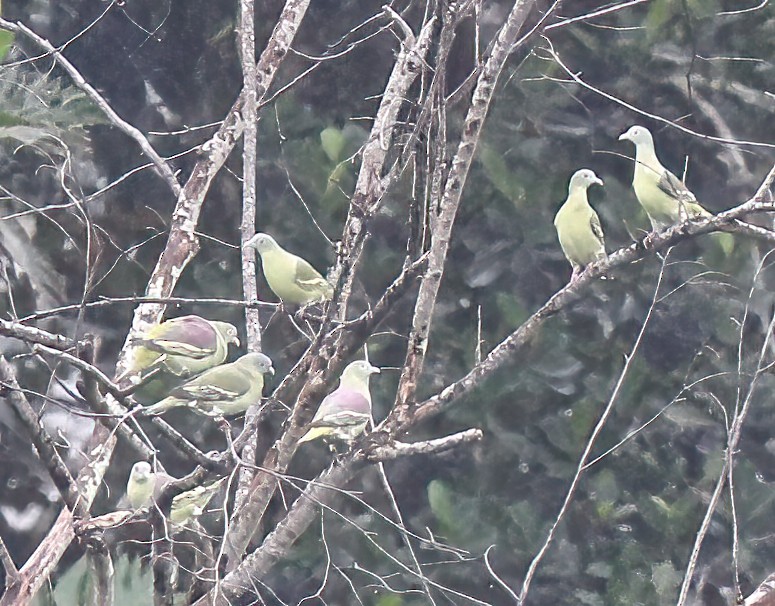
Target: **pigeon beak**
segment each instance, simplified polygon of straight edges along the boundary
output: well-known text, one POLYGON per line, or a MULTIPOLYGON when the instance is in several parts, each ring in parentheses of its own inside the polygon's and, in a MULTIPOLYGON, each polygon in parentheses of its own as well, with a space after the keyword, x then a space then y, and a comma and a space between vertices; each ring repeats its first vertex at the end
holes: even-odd
POLYGON ((630 140, 630 138, 627 130, 627 132, 622 133, 618 138, 619 141, 628 140, 630 140))
POLYGON ((270 366, 267 372, 269 374, 274 376, 275 372, 275 371, 274 367, 270 366))
POLYGON ((255 248, 256 235, 255 235, 249 239, 244 245, 243 248, 255 248))
POLYGON ((603 180, 598 177, 596 177, 592 182, 593 184, 597 184, 601 186, 604 186, 604 184, 603 180))
POLYGON ((370 373, 373 374, 381 374, 381 369, 377 367, 373 366, 371 366, 370 369, 370 373))
POLYGON ((238 337, 236 336, 234 336, 230 341, 230 342, 238 347, 240 346, 240 341, 238 337))

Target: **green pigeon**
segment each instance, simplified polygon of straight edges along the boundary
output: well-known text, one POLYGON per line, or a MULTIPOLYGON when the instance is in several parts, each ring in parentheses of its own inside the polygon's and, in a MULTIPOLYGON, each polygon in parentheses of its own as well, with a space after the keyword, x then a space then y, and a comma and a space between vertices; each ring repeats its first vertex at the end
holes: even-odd
POLYGON ((217 417, 239 414, 261 400, 264 382, 264 373, 274 374, 271 360, 263 353, 248 353, 231 363, 217 366, 206 371, 172 390, 167 398, 143 410, 148 415, 159 415, 174 407, 186 407, 205 415, 217 417))
MULTIPOLYGON (((127 500, 133 509, 148 507, 159 497, 163 488, 175 478, 165 473, 153 471, 150 464, 144 461, 134 463, 126 488, 127 500)), ((216 493, 226 478, 221 478, 220 480, 199 486, 175 496, 171 504, 169 519, 175 524, 183 525, 191 519, 199 516, 203 513, 204 508, 216 493)))
POLYGON ((165 473, 153 471, 151 465, 145 461, 139 461, 134 464, 131 470, 126 489, 126 500, 133 510, 149 506, 160 493, 162 488, 174 478, 165 473))
POLYGON ((264 233, 256 233, 244 246, 254 248, 260 256, 262 268, 267 282, 273 293, 285 303, 300 305, 329 300, 333 297, 333 288, 321 274, 304 259, 285 250, 270 236, 264 233))
POLYGON ((172 523, 179 525, 184 525, 193 518, 199 517, 203 512, 209 501, 213 498, 227 478, 225 477, 211 483, 201 485, 175 496, 172 501, 169 518, 172 523))
POLYGON ((561 247, 572 268, 571 283, 579 276, 583 267, 597 260, 606 258, 603 233, 598 215, 589 203, 587 193, 588 187, 593 184, 603 185, 603 181, 590 169, 580 169, 574 173, 570 180, 567 198, 556 214, 554 221, 561 247))
POLYGON ((652 135, 647 128, 635 125, 619 136, 619 140, 628 140, 635 144, 636 150, 633 186, 637 199, 646 212, 654 230, 660 230, 685 220, 712 216, 709 212, 700 205, 694 195, 679 178, 662 165, 656 155, 652 135))
POLYGON ((132 362, 126 373, 137 375, 141 380, 152 371, 156 371, 154 377, 139 387, 133 394, 133 398, 142 404, 152 404, 164 397, 171 389, 183 381, 224 362, 227 356, 229 344, 240 345, 235 325, 225 322, 208 320, 195 315, 189 315, 168 320, 152 327, 141 337, 135 339, 131 342, 136 348, 132 362))
POLYGON ((371 374, 380 373, 380 369, 371 365, 368 361, 362 360, 350 363, 342 373, 339 387, 325 397, 309 425, 307 431, 299 440, 299 444, 325 436, 349 442, 364 432, 371 418, 371 398, 369 388, 369 379, 371 374))

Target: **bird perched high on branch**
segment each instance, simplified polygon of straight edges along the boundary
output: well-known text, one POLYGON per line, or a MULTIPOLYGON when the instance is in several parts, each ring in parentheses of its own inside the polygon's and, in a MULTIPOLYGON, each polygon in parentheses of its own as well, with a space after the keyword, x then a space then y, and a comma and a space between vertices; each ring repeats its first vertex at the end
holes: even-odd
POLYGON ((298 444, 325 436, 349 442, 353 440, 364 431, 371 418, 371 398, 369 388, 369 379, 371 374, 380 373, 380 369, 373 366, 366 360, 359 360, 348 365, 341 375, 339 387, 330 394, 325 397, 309 425, 307 431, 299 440, 298 444))
POLYGON ((271 360, 263 353, 248 353, 231 363, 212 368, 171 391, 168 397, 144 410, 146 415, 158 415, 177 407, 187 407, 199 413, 215 417, 239 414, 261 400, 264 382, 264 374, 275 374, 271 360))
POLYGON ((328 300, 333 297, 333 288, 319 272, 309 263, 304 259, 285 250, 270 236, 264 233, 256 233, 244 246, 254 248, 260 256, 262 268, 268 285, 277 297, 281 299, 283 303, 289 303, 299 305, 328 300))
POLYGON ((682 221, 711 216, 709 212, 700 205, 694 195, 679 178, 664 167, 657 158, 652 135, 647 128, 640 126, 633 126, 619 136, 619 140, 628 140, 635 144, 636 150, 633 187, 638 200, 646 212, 654 230, 663 229, 682 221))
POLYGON ((580 169, 574 173, 570 180, 567 198, 555 216, 554 222, 561 247, 572 268, 571 282, 577 278, 583 267, 595 261, 606 257, 603 232, 598 215, 588 202, 587 190, 590 185, 594 184, 603 185, 603 181, 590 169, 580 169))

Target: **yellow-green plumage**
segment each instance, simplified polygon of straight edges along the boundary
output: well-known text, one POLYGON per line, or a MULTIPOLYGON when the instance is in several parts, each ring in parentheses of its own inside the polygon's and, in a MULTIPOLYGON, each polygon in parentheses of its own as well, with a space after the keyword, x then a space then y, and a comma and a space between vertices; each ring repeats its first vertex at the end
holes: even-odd
POLYGON ((156 487, 156 479, 157 474, 153 473, 152 469, 149 463, 142 461, 134 464, 130 473, 126 489, 127 500, 129 504, 133 509, 137 509, 147 506, 151 503, 156 487))
POLYGON ((186 407, 205 415, 214 416, 234 415, 243 412, 261 400, 264 381, 263 377, 265 373, 275 374, 270 358, 260 352, 247 353, 234 362, 212 368, 172 390, 168 397, 144 410, 145 414, 152 415, 162 414, 171 408, 186 407))
POLYGON ((641 126, 633 126, 620 136, 618 140, 628 140, 636 145, 635 167, 633 177, 633 188, 637 198, 647 214, 654 230, 663 229, 685 220, 711 216, 711 214, 698 203, 694 195, 681 180, 662 165, 656 155, 652 136, 649 130, 641 126))
POLYGON ((262 233, 257 233, 247 242, 246 246, 255 248, 260 256, 262 267, 267 283, 276 296, 286 303, 300 305, 332 299, 333 288, 319 272, 304 259, 285 250, 269 235, 262 233))
POLYGON ((299 440, 298 444, 326 436, 349 442, 364 432, 371 418, 371 399, 369 387, 370 374, 379 373, 380 369, 371 365, 368 361, 360 360, 347 365, 341 376, 339 387, 324 399, 308 426, 308 430, 299 440))
POLYGON ((134 340, 135 350, 127 374, 138 375, 141 380, 154 370, 154 377, 135 391, 133 397, 142 404, 151 404, 166 396, 169 391, 182 382, 208 369, 223 363, 227 357, 229 344, 239 345, 236 327, 229 323, 209 320, 193 315, 189 315, 168 320, 152 327, 141 337, 134 340))
POLYGON ((183 525, 190 520, 201 515, 209 502, 215 495, 226 478, 223 478, 213 483, 196 487, 174 497, 171 506, 169 520, 177 525, 183 525))
POLYGON ((583 267, 595 261, 606 257, 603 233, 598 215, 588 202, 587 189, 592 184, 604 185, 591 169, 581 169, 571 177, 567 198, 555 216, 554 222, 561 247, 572 268, 571 281, 577 277, 583 267))
MULTIPOLYGON (((167 474, 153 471, 149 463, 141 461, 134 464, 128 481, 126 490, 128 502, 133 509, 138 509, 151 506, 167 484, 176 479, 167 474)), ((182 525, 203 513, 204 508, 217 492, 226 478, 223 478, 214 482, 199 486, 175 496, 171 504, 169 518, 175 524, 182 525)))

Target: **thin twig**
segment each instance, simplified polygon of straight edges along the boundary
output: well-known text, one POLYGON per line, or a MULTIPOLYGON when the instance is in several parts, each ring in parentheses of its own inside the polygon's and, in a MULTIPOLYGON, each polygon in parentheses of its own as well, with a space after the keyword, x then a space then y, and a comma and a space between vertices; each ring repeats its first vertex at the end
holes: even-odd
POLYGON ((556 531, 568 510, 581 480, 585 467, 598 438, 610 416, 626 379, 631 365, 639 349, 640 344, 651 319, 659 294, 660 288, 664 277, 667 260, 669 255, 669 250, 663 259, 651 303, 630 351, 625 357, 625 362, 606 406, 600 416, 586 444, 578 463, 576 471, 567 491, 564 501, 541 547, 534 557, 529 566, 522 585, 517 604, 524 604, 528 594, 531 582, 542 560, 553 540, 556 531))
POLYGON ((90 84, 85 79, 70 61, 65 58, 49 41, 43 38, 20 22, 14 23, 0 18, 0 27, 16 33, 21 33, 32 40, 52 56, 57 63, 69 74, 76 86, 85 92, 114 125, 130 137, 134 139, 159 172, 162 177, 176 196, 181 192, 181 186, 172 170, 167 163, 155 150, 143 133, 138 129, 121 118, 99 92, 90 84))
POLYGON ((751 406, 758 382, 768 366, 764 361, 770 346, 773 330, 775 330, 775 314, 773 314, 768 326, 759 354, 757 368, 748 386, 747 392, 739 411, 735 415, 727 439, 723 468, 719 474, 714 490, 708 503, 704 517, 695 538, 676 605, 683 606, 686 602, 697 563, 701 547, 727 482, 742 432, 742 427, 751 406))
POLYGON ((86 308, 96 308, 128 303, 133 304, 152 303, 168 305, 191 304, 247 308, 254 309, 267 308, 276 309, 279 304, 270 302, 212 298, 159 297, 131 296, 129 297, 104 297, 97 300, 78 304, 66 305, 55 308, 44 310, 19 318, 18 322, 23 323, 44 319, 57 315, 86 308))

